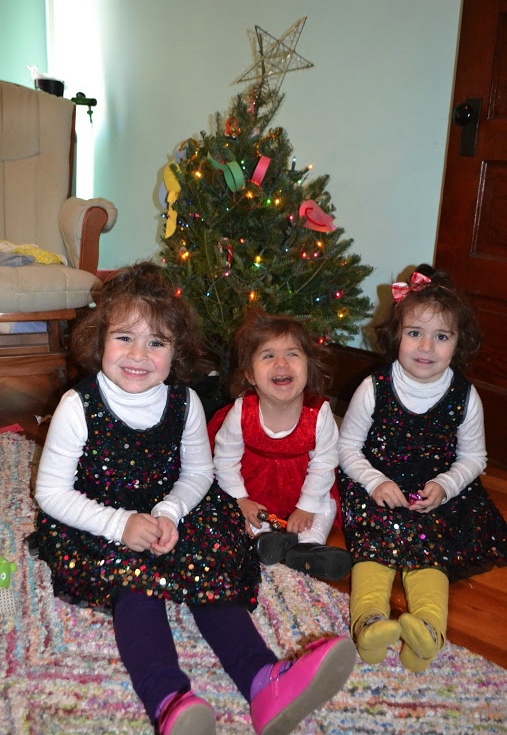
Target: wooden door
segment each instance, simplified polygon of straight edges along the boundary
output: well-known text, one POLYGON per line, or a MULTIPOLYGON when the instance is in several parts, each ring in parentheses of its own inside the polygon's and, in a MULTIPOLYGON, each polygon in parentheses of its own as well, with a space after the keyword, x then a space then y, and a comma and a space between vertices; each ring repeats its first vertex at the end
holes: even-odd
POLYGON ((457 284, 467 292, 478 314, 483 334, 482 348, 469 374, 478 390, 484 403, 488 457, 497 463, 507 467, 507 0, 463 0, 463 9, 442 202, 435 258, 435 265, 451 272, 457 284))

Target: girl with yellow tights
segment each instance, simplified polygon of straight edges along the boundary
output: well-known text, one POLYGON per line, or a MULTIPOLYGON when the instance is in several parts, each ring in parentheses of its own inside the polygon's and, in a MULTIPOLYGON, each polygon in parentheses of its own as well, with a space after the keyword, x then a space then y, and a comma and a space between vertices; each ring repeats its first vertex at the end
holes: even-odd
POLYGON ((477 319, 447 273, 423 264, 415 270, 409 283, 393 283, 393 304, 384 322, 376 327, 378 342, 389 364, 364 380, 354 394, 339 431, 339 487, 346 545, 352 556, 350 612, 352 635, 361 659, 372 664, 383 662, 389 647, 400 644, 400 662, 414 673, 425 669, 445 644, 450 581, 467 577, 507 562, 507 524, 482 487, 480 476, 486 465, 486 455, 482 406, 478 393, 461 372, 480 346, 477 319), (397 621, 390 618, 390 595, 396 572, 400 571, 408 609, 397 621))

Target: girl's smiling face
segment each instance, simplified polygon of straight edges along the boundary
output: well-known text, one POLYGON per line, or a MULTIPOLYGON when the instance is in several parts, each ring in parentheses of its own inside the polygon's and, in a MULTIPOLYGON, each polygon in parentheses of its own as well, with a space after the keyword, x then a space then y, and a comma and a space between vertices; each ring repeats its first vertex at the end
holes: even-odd
POLYGON ((433 308, 421 306, 407 312, 403 321, 398 359, 407 376, 419 382, 425 383, 438 380, 449 366, 457 346, 458 337, 456 329, 448 315, 436 312, 433 308))
POLYGON ((134 313, 125 321, 116 320, 109 325, 105 336, 102 363, 102 369, 105 375, 120 388, 129 393, 140 393, 160 384, 168 377, 174 354, 174 347, 170 335, 153 334, 151 325, 142 317, 137 317, 134 313))
POLYGON ((307 356, 296 341, 287 334, 265 341, 253 356, 251 370, 247 375, 247 379, 256 389, 261 402, 265 401, 271 403, 288 403, 301 398, 307 382, 308 374, 308 367, 307 356))

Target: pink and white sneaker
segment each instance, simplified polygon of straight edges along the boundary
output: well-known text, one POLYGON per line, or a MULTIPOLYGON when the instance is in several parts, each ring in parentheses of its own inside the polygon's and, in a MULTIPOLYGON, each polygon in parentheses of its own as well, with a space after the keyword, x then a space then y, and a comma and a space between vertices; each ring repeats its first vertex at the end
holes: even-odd
POLYGON ((177 693, 168 699, 162 707, 161 713, 157 719, 157 735, 216 735, 216 720, 214 711, 208 702, 189 691, 182 693, 177 693))
POLYGON ((270 677, 270 682, 253 697, 250 705, 252 724, 257 735, 288 735, 306 716, 332 698, 344 685, 353 669, 356 658, 356 648, 350 637, 336 637, 329 639, 321 639, 307 646, 307 652, 281 673, 280 669, 288 663, 282 660, 274 665, 270 677))

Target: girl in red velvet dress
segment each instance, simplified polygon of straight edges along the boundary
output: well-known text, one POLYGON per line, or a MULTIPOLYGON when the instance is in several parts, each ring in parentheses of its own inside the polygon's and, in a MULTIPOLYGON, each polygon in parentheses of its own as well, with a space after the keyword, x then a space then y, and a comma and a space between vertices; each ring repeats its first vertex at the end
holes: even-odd
POLYGON ((235 498, 244 517, 247 533, 256 539, 256 547, 260 560, 267 565, 283 561, 290 567, 324 579, 339 579, 350 571, 350 556, 345 550, 325 545, 337 512, 337 496, 335 472, 338 461, 338 430, 328 401, 322 397, 324 378, 318 347, 307 333, 302 323, 295 318, 283 315, 269 315, 259 310, 250 310, 235 336, 237 366, 232 379, 231 394, 237 400, 216 413, 207 428, 214 450, 215 475, 220 487, 235 498), (286 531, 269 531, 269 523, 259 520, 259 511, 265 511, 286 522, 286 531))

